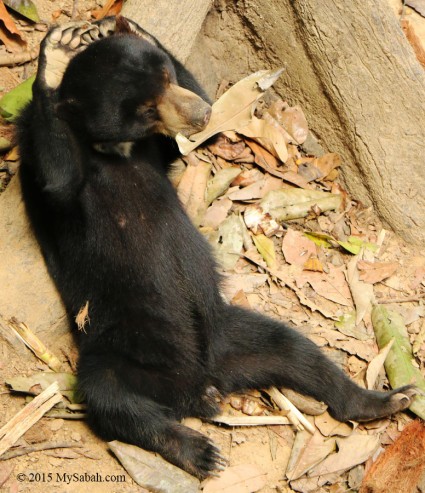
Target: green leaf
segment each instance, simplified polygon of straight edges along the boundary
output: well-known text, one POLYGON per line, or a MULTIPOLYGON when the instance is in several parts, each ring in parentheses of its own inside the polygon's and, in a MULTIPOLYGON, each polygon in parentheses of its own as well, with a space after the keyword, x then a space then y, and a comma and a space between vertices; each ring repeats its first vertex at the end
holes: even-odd
POLYGON ((21 83, 0 99, 0 113, 3 118, 8 121, 14 121, 23 108, 32 98, 32 86, 35 79, 35 74, 33 76, 21 83))
POLYGON ((360 245, 355 245, 347 241, 348 242, 342 241, 337 241, 338 244, 346 250, 351 253, 355 255, 359 254, 361 247, 360 245))
POLYGON ((359 254, 361 249, 365 248, 374 252, 378 250, 378 245, 372 243, 366 242, 359 238, 358 237, 350 236, 346 242, 338 241, 338 244, 346 250, 355 255, 359 254))
POLYGON ((13 10, 17 12, 28 19, 34 22, 39 22, 40 20, 35 4, 30 0, 3 0, 3 3, 13 10))
POLYGON ((304 235, 316 244, 317 246, 322 247, 328 248, 332 247, 332 242, 336 241, 333 237, 324 233, 314 232, 304 232, 304 235))
POLYGON ((274 248, 274 244, 273 241, 262 234, 255 236, 253 236, 253 240, 258 251, 266 262, 268 267, 271 269, 276 269, 276 256, 274 248))

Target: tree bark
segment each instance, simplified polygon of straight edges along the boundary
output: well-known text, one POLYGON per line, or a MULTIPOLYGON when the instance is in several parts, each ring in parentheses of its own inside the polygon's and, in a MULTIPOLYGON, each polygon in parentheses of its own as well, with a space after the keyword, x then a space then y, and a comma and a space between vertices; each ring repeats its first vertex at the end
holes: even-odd
POLYGON ((222 2, 219 10, 211 12, 196 42, 188 63, 210 90, 222 79, 236 80, 247 73, 262 68, 274 68, 284 65, 288 68, 276 87, 278 93, 293 104, 300 103, 306 113, 311 128, 328 150, 337 151, 342 155, 344 177, 351 194, 367 204, 373 204, 381 217, 391 228, 409 241, 423 244, 425 240, 425 168, 423 164, 425 152, 425 72, 415 57, 412 49, 403 34, 397 19, 385 0, 370 2, 334 0, 243 0, 238 2, 222 2))
POLYGON ((123 15, 133 20, 155 37, 174 55, 181 61, 185 62, 190 53, 195 39, 201 28, 206 15, 211 6, 212 0, 187 0, 176 2, 167 2, 155 0, 127 0, 123 7, 122 14, 123 15))
POLYGON ((383 219, 404 237, 413 241, 425 241, 425 166, 425 73, 404 36, 398 23, 385 1, 364 2, 347 2, 331 0, 299 0, 294 2, 294 8, 300 21, 300 34, 327 95, 334 105, 340 117, 347 145, 357 160, 345 176, 348 186, 353 184, 350 175, 355 174, 360 175, 364 188, 362 195, 368 195, 383 219))

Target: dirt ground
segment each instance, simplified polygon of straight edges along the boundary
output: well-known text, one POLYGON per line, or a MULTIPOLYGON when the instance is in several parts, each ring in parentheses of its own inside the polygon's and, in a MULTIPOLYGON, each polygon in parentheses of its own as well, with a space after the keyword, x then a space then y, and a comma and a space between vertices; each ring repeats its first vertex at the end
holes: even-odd
MULTIPOLYGON (((16 445, 28 445, 46 442, 65 442, 69 447, 32 453, 6 461, 0 462, 0 490, 9 493, 32 491, 36 493, 53 492, 106 492, 117 493, 146 491, 135 483, 110 451, 106 443, 94 436, 83 421, 58 418, 44 418, 34 425, 16 445)), ((295 491, 289 487, 284 475, 295 439, 294 427, 285 425, 256 427, 228 428, 191 419, 188 424, 206 434, 218 445, 231 466, 244 465, 255 467, 266 474, 266 485, 256 492, 266 493, 295 491)), ((322 333, 333 328, 333 322, 324 318, 320 313, 305 308, 289 288, 266 284, 246 296, 251 307, 278 318, 285 317, 296 325, 306 325, 306 331, 318 343, 326 347, 326 337, 322 333)), ((1 340, 0 347, 0 426, 9 421, 24 405, 24 397, 11 393, 5 382, 15 376, 29 375, 49 369, 24 348, 15 349, 1 340)), ((386 259, 398 262, 402 267, 402 273, 396 282, 384 284, 377 288, 378 297, 387 298, 399 292, 401 296, 415 295, 414 288, 407 288, 407 279, 425 268, 425 251, 418 251, 418 247, 410 247, 390 234, 386 246, 386 259)), ((90 11, 97 7, 95 0, 82 0, 73 2, 68 0, 40 0, 35 3, 41 18, 48 23, 69 21, 76 4, 79 18, 89 18, 90 11)), ((36 61, 12 68, 0 68, 0 95, 7 92, 35 71, 36 61)), ((401 413, 388 420, 383 420, 374 425, 383 429, 381 443, 384 448, 396 438, 407 422, 413 419, 413 414, 401 413)), ((321 487, 313 491, 339 493, 346 491, 355 491, 364 472, 364 466, 359 466, 335 481, 331 487, 321 487)), ((331 358, 351 371, 353 378, 357 377, 364 369, 365 364, 357 358, 354 351, 325 347, 331 358)), ((31 47, 35 47, 44 36, 45 24, 41 23, 36 29, 19 19, 17 24, 26 34, 31 47)), ((60 338, 61 353, 67 355, 69 372, 73 370, 75 359, 75 349, 69 334, 60 338)), ((364 214, 358 223, 365 229, 380 230, 380 222, 364 214)), ((423 313, 408 326, 410 334, 420 334, 423 329, 423 313)), ((397 306, 407 316, 418 308, 417 300, 397 306)), ((262 402, 261 395, 257 392, 253 397, 253 402, 262 402)), ((254 491, 248 487, 237 491, 254 491)), ((418 305, 423 308, 423 301, 418 305)))

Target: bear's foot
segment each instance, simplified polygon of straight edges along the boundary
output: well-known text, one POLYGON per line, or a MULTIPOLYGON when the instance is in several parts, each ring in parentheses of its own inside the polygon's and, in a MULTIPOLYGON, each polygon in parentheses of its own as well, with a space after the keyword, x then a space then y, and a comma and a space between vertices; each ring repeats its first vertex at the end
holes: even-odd
POLYGON ((38 74, 37 78, 39 82, 43 82, 48 89, 54 90, 58 88, 62 80, 65 71, 71 59, 78 53, 91 43, 96 40, 101 36, 98 26, 85 22, 75 22, 64 24, 52 29, 43 41, 40 50, 40 54, 38 74))
POLYGON ((419 390, 414 386, 408 385, 388 392, 380 392, 364 391, 363 395, 358 396, 349 401, 343 411, 329 408, 329 412, 337 419, 341 421, 353 420, 358 421, 368 421, 385 417, 406 409, 412 404, 414 396, 418 394, 419 390))

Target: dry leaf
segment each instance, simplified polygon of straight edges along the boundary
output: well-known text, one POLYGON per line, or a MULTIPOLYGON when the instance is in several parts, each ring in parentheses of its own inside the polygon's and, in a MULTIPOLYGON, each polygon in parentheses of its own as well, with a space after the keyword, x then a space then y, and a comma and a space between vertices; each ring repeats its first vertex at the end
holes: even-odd
POLYGON ((219 263, 224 270, 232 270, 239 258, 244 244, 243 240, 244 234, 240 218, 236 214, 232 214, 220 224, 218 231, 218 242, 214 245, 215 255, 219 263))
POLYGON ((244 187, 248 186, 262 179, 265 175, 259 170, 256 168, 251 169, 242 171, 232 182, 230 186, 235 186, 244 187))
POLYGON ((375 453, 380 444, 379 436, 367 435, 362 435, 357 432, 346 438, 336 438, 338 452, 330 455, 321 463, 308 473, 310 477, 319 476, 326 474, 340 472, 344 471, 364 462, 375 453))
POLYGON ((92 16, 97 20, 101 19, 107 16, 116 16, 121 12, 123 4, 123 0, 107 0, 103 7, 101 9, 97 9, 92 11, 92 16))
POLYGON ((312 189, 312 185, 310 185, 306 179, 299 174, 294 172, 295 171, 285 171, 282 175, 282 179, 287 182, 295 185, 301 188, 306 189, 312 189))
POLYGON ((303 268, 304 270, 318 272, 323 272, 324 270, 322 262, 316 257, 311 257, 304 263, 303 268))
POLYGON ((392 346, 394 342, 394 339, 391 339, 388 344, 387 344, 380 350, 378 355, 374 357, 368 366, 366 374, 366 383, 368 389, 374 389, 377 378, 380 371, 383 367, 385 361, 392 346))
POLYGON ((363 260, 359 260, 357 266, 360 271, 360 280, 371 284, 374 284, 383 280, 389 277, 395 273, 399 266, 398 262, 370 262, 363 260))
POLYGON ((232 299, 238 291, 242 290, 246 293, 252 293, 258 288, 266 283, 268 279, 268 274, 233 274, 231 275, 225 275, 224 278, 223 291, 228 299, 232 299))
POLYGON ((278 101, 271 106, 268 112, 273 118, 275 118, 290 135, 295 143, 300 144, 304 143, 308 134, 308 126, 307 121, 303 112, 299 106, 290 107, 282 101, 278 101))
POLYGON ((162 493, 195 493, 199 491, 199 481, 194 477, 182 470, 166 461, 161 457, 151 452, 146 451, 138 447, 124 443, 115 440, 108 443, 109 446, 118 459, 129 474, 137 484, 151 491, 159 491, 162 493))
POLYGON ((359 341, 353 338, 349 338, 345 340, 337 340, 334 342, 329 344, 330 346, 335 348, 340 349, 352 355, 357 356, 367 362, 371 361, 376 354, 375 344, 371 341, 359 341))
POLYGON ((214 201, 212 205, 208 208, 201 223, 204 226, 209 227, 213 229, 217 229, 221 223, 225 220, 233 204, 231 200, 225 197, 220 200, 214 201))
POLYGON ((359 272, 357 268, 357 264, 359 260, 358 256, 354 256, 347 265, 347 279, 356 308, 356 326, 362 321, 366 314, 370 313, 372 308, 372 304, 376 302, 372 285, 362 282, 359 278, 359 272))
POLYGON ((298 174, 304 178, 307 182, 310 182, 315 181, 320 179, 324 176, 322 172, 320 170, 314 166, 313 162, 308 162, 306 161, 299 164, 298 169, 298 174))
POLYGON ((220 474, 218 478, 210 479, 204 483, 203 493, 254 493, 258 491, 266 485, 267 473, 254 464, 242 464, 242 465, 230 467, 220 474))
POLYGON ((245 136, 257 142, 275 157, 280 159, 280 161, 284 162, 288 159, 288 154, 285 137, 277 122, 272 121, 271 116, 269 121, 253 116, 248 124, 241 125, 236 128, 236 131, 240 134, 245 136))
POLYGON ((246 295, 244 291, 241 289, 234 295, 230 302, 231 304, 241 306, 250 309, 252 308, 246 295))
POLYGON ((346 281, 344 272, 330 264, 329 269, 329 273, 310 272, 304 271, 295 278, 298 287, 302 288, 305 283, 308 282, 317 294, 329 300, 344 306, 352 306, 350 290, 346 281))
POLYGON ((264 70, 254 73, 235 84, 214 103, 212 107, 212 113, 207 127, 201 132, 191 136, 191 141, 180 134, 175 137, 181 153, 185 155, 215 134, 228 130, 232 130, 246 125, 251 121, 253 109, 253 104, 263 95, 264 91, 272 85, 282 73, 283 69, 273 71, 269 70, 264 70))
POLYGON ((177 192, 180 200, 184 206, 188 214, 195 225, 199 225, 202 221, 204 215, 207 209, 206 194, 207 183, 210 176, 211 164, 204 162, 199 159, 192 153, 187 157, 188 165, 181 179, 177 188, 177 192))
POLYGON ((255 159, 255 163, 269 173, 273 175, 281 178, 283 173, 277 170, 280 164, 278 159, 266 149, 263 146, 252 140, 247 140, 246 143, 251 149, 254 154, 255 159))
POLYGON ((23 36, 16 26, 15 22, 8 12, 3 2, 0 2, 0 19, 3 25, 0 28, 0 40, 5 44, 7 51, 17 52, 21 51, 26 46, 26 42, 23 36))
POLYGON ((227 197, 235 201, 245 201, 263 198, 266 194, 272 190, 279 190, 282 186, 282 180, 267 175, 262 179, 254 183, 239 190, 232 191, 232 192, 227 194, 227 197))
POLYGON ((215 199, 221 195, 226 192, 230 185, 237 177, 241 173, 241 169, 238 167, 230 167, 219 170, 216 174, 213 179, 209 180, 207 185, 206 196, 206 201, 209 206, 215 199))
POLYGON ((230 139, 223 134, 219 134, 212 144, 209 145, 208 148, 213 154, 222 158, 228 161, 232 161, 236 159, 243 153, 246 148, 245 142, 241 140, 233 143, 230 139))
POLYGON ((338 154, 334 153, 328 153, 316 159, 313 161, 313 165, 320 170, 324 179, 328 179, 329 175, 333 170, 341 165, 341 158, 338 154))
POLYGON ((322 434, 327 437, 330 436, 350 436, 353 431, 353 425, 348 423, 342 423, 334 419, 328 412, 325 412, 319 416, 316 416, 314 420, 316 426, 322 434))
POLYGON ((313 435, 306 431, 299 431, 296 436, 289 461, 286 473, 287 478, 291 481, 296 479, 302 476, 312 468, 323 461, 329 454, 335 450, 335 440, 323 437, 319 431, 318 431, 313 435))
POLYGON ((282 251, 286 261, 290 264, 304 265, 311 256, 317 257, 316 245, 302 233, 289 228, 284 237, 282 243, 282 251))

